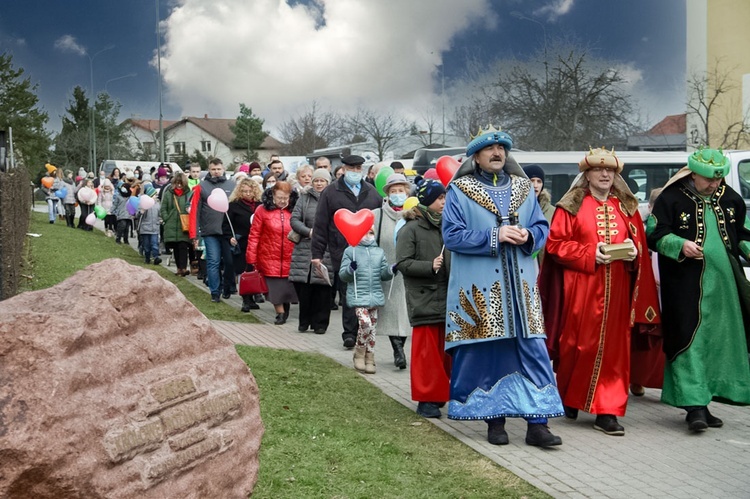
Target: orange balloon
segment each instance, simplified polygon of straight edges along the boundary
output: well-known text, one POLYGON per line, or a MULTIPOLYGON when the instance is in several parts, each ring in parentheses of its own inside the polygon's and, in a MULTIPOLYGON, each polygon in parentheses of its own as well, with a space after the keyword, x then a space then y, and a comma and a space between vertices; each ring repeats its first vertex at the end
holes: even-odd
POLYGON ((52 187, 54 183, 54 179, 51 177, 43 177, 41 180, 41 184, 48 189, 52 187))

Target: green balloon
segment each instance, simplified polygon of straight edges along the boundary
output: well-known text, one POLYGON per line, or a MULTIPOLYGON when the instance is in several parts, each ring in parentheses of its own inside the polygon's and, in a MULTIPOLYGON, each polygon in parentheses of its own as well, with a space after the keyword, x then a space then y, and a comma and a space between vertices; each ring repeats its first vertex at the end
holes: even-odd
POLYGON ((375 185, 378 191, 381 196, 386 197, 386 194, 383 189, 387 182, 389 176, 395 173, 393 169, 389 166, 384 166, 386 167, 381 168, 375 178, 375 185))
POLYGON ((105 209, 100 205, 96 205, 95 207, 94 205, 94 210, 95 216, 99 219, 104 219, 106 216, 106 209, 105 209))

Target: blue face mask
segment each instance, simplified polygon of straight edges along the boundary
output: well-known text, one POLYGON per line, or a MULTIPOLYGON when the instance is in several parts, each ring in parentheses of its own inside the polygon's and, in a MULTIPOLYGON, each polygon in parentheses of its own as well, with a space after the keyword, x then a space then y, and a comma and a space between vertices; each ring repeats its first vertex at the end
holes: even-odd
POLYGON ((348 184, 353 185, 359 184, 362 179, 362 174, 361 172, 353 171, 346 171, 344 175, 345 176, 345 180, 348 184))
POLYGON ((393 206, 402 207, 404 203, 408 196, 404 193, 395 193, 389 195, 389 200, 390 202, 393 206))

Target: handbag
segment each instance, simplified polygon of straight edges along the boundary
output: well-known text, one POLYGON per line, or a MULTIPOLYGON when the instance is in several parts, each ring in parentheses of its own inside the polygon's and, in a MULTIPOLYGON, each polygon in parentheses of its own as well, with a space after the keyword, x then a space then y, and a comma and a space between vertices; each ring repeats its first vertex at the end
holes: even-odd
POLYGON ((179 215, 181 226, 183 232, 189 232, 189 215, 181 213, 176 197, 175 198, 173 194, 173 199, 176 208, 179 215))
POLYGON ((239 292, 240 296, 243 296, 268 293, 268 288, 265 279, 257 270, 243 272, 240 276, 239 281, 239 292))
POLYGON ((296 244, 300 242, 301 238, 300 234, 291 229, 287 235, 287 239, 296 244))

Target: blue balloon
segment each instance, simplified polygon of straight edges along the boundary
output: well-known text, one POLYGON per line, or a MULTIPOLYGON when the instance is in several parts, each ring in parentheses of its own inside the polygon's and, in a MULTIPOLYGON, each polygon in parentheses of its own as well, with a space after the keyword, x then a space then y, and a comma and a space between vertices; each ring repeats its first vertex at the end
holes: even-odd
POLYGON ((134 216, 136 214, 137 210, 132 204, 128 202, 126 206, 128 213, 132 216, 134 216))
POLYGON ((128 200, 127 204, 130 208, 131 205, 132 207, 136 212, 138 208, 140 203, 140 200, 138 196, 131 196, 128 200))
POLYGON ((63 199, 66 197, 67 193, 67 188, 63 187, 54 192, 57 198, 58 197, 59 199, 63 199))

